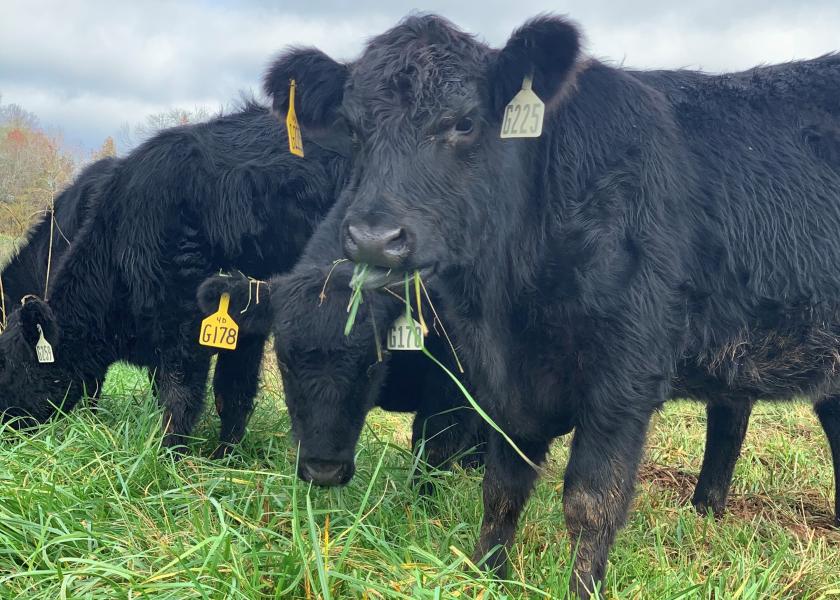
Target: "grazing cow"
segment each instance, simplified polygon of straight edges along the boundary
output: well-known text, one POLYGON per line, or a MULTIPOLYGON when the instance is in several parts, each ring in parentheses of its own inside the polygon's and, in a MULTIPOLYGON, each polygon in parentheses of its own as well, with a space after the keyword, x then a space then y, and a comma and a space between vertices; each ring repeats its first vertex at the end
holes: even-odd
MULTIPOLYGON (((356 139, 349 182, 339 201, 349 203, 341 233, 347 257, 382 268, 379 283, 419 269, 443 297, 445 318, 460 344, 479 401, 532 462, 543 461, 552 439, 574 429, 563 497, 565 517, 575 554, 573 590, 586 597, 604 576, 609 548, 627 515, 650 416, 670 395, 683 392, 709 400, 710 440, 734 463, 753 399, 811 397, 832 447, 836 480, 840 478, 840 290, 840 136, 840 55, 716 76, 690 71, 633 72, 581 57, 578 29, 564 18, 539 17, 517 30, 501 50, 493 50, 437 16, 414 16, 369 42, 362 56, 338 78, 336 62, 304 63, 321 86, 322 112, 338 111, 356 139), (541 136, 531 139, 499 139, 506 105, 527 83, 545 104, 530 103, 534 134, 543 115, 541 136)), ((489 435, 484 483, 484 517, 474 559, 503 572, 519 517, 538 474, 498 435, 489 435)), ((712 504, 731 470, 729 462, 711 472, 702 495, 712 504)), ((290 54, 286 69, 293 74, 301 64, 290 54)))
MULTIPOLYGON (((0 337, 0 409, 6 417, 25 417, 40 422, 54 413, 56 404, 71 409, 85 390, 97 390, 110 364, 121 359, 148 368, 155 373, 157 391, 164 409, 165 445, 178 447, 185 442, 202 408, 211 351, 198 345, 200 317, 194 295, 201 281, 221 269, 238 269, 260 279, 291 268, 314 228, 332 204, 344 171, 346 149, 325 136, 304 136, 306 159, 290 154, 287 137, 270 110, 250 102, 242 111, 199 124, 175 128, 156 135, 122 160, 89 207, 89 214, 54 276, 47 301, 32 299, 10 316, 7 330, 0 337), (34 348, 39 339, 39 325, 55 353, 54 364, 38 364, 34 348)), ((221 352, 214 379, 217 409, 222 420, 220 453, 240 438, 252 409, 265 337, 242 335, 234 352, 221 352)), ((275 93, 271 72, 266 77, 267 92, 275 93)), ((297 114, 308 115, 303 104, 297 114)))
MULTIPOLYGON (((344 335, 352 271, 350 263, 332 264, 342 254, 338 233, 343 214, 337 206, 314 234, 302 257, 291 273, 274 277, 261 287, 260 304, 255 303, 256 289, 248 278, 216 275, 199 288, 199 304, 207 315, 215 311, 224 292, 230 295, 231 314, 241 314, 239 329, 264 336, 273 331, 275 349, 284 385, 284 396, 291 418, 293 434, 300 447, 298 474, 303 480, 321 485, 341 485, 347 483, 355 472, 355 449, 367 412, 376 405, 387 411, 416 412, 412 429, 412 445, 432 467, 447 468, 453 457, 460 457, 464 467, 480 463, 482 453, 472 451, 483 444, 484 434, 479 417, 466 403, 449 377, 425 356, 415 351, 387 351, 383 340, 381 362, 376 352, 375 330, 381 336, 398 315, 404 314, 404 305, 389 297, 372 294, 366 297, 350 336, 344 335)), ((435 355, 445 360, 450 348, 440 336, 432 330, 425 343, 435 355)), ((426 493, 432 490, 425 484, 422 489, 426 493)))
POLYGON ((3 296, 3 307, 8 314, 19 307, 21 299, 29 295, 44 295, 48 290, 47 275, 53 276, 62 257, 67 250, 85 218, 89 199, 97 194, 119 164, 119 160, 115 158, 103 158, 87 166, 68 187, 55 198, 53 215, 48 214, 34 226, 0 273, 3 296))

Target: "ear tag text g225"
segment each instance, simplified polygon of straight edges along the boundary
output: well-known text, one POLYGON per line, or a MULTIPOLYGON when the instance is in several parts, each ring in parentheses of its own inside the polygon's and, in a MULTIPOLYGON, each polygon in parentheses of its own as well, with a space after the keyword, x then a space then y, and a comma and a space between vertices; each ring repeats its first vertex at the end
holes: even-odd
POLYGON ((290 153, 300 157, 304 157, 304 153, 301 133, 295 111, 295 100, 296 84, 295 80, 291 80, 290 84, 289 99, 289 105, 286 119, 287 133, 289 144, 290 153))
POLYGON ((539 137, 542 132, 545 108, 544 104, 532 89, 532 80, 531 76, 526 76, 523 81, 522 88, 506 106, 500 134, 501 139, 516 138, 530 138, 539 137))
POLYGON ((405 315, 401 315, 396 319, 387 333, 387 349, 398 351, 419 351, 423 349, 423 336, 420 323, 412 319, 408 319, 405 315))
POLYGON ((230 298, 229 294, 223 293, 220 299, 219 309, 214 313, 206 318, 202 321, 199 341, 200 345, 229 350, 235 350, 238 339, 238 326, 228 313, 230 298))
POLYGON ((39 333, 39 339, 35 346, 36 354, 39 363, 43 364, 48 363, 54 363, 54 353, 51 344, 45 339, 42 327, 40 324, 35 324, 39 333))

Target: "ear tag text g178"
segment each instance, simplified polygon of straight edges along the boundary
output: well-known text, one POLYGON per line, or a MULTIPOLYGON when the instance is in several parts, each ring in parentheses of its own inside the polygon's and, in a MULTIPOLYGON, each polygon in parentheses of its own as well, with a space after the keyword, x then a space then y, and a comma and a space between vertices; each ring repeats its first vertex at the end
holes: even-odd
POLYGON ((229 350, 235 350, 238 339, 238 326, 228 313, 230 298, 229 294, 225 293, 221 295, 219 308, 216 312, 202 320, 199 342, 201 345, 211 347, 229 350))
POLYGON ((387 349, 398 351, 419 351, 423 349, 423 336, 420 323, 413 319, 409 319, 404 315, 400 315, 394 322, 387 333, 387 349))

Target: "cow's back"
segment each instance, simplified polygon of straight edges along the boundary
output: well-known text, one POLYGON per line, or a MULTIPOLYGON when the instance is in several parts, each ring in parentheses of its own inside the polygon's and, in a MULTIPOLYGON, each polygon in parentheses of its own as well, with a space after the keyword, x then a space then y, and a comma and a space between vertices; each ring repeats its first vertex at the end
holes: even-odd
POLYGON ((712 76, 689 72, 653 72, 636 74, 639 79, 661 91, 669 100, 678 130, 692 157, 693 190, 688 209, 694 218, 695 248, 687 286, 692 313, 692 351, 682 370, 678 387, 687 394, 701 395, 710 389, 709 375, 732 393, 777 398, 798 394, 820 395, 835 388, 834 373, 840 365, 840 130, 840 55, 830 55, 812 60, 758 68, 734 75, 712 76))

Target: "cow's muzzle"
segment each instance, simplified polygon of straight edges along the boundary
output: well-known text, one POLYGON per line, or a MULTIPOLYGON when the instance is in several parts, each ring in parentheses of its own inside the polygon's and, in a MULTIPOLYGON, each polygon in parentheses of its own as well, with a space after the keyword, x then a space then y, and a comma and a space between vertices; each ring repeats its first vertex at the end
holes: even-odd
POLYGON ((301 460, 298 470, 299 477, 304 481, 313 483, 316 485, 328 487, 346 485, 352 478, 356 469, 352 462, 340 462, 315 459, 309 459, 307 460, 301 460))
POLYGON ((398 269, 404 265, 411 252, 409 240, 406 230, 401 226, 379 225, 374 226, 361 222, 347 224, 343 237, 343 244, 345 255, 355 263, 364 263, 388 269, 398 269))

